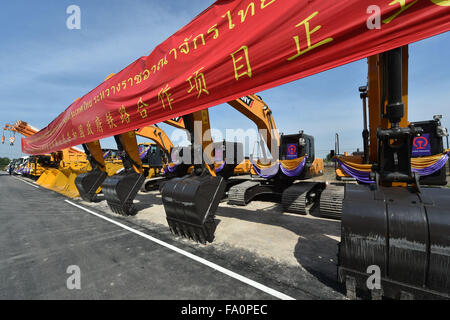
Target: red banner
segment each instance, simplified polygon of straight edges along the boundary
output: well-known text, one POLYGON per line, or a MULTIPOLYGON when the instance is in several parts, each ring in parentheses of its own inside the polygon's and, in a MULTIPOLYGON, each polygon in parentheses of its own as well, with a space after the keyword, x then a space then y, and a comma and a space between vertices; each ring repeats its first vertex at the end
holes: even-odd
POLYGON ((279 85, 438 34, 450 30, 450 0, 320 0, 219 0, 198 16, 194 20, 158 46, 149 56, 142 57, 75 102, 46 127, 33 136, 22 139, 22 152, 30 154, 43 154, 128 131, 206 108, 279 85))

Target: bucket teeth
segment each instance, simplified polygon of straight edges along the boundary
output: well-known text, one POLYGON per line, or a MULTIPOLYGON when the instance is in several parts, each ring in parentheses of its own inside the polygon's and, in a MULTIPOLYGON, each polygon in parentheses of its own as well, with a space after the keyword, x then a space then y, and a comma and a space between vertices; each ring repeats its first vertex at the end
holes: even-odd
POLYGON ((214 238, 214 232, 216 227, 214 221, 207 222, 204 226, 200 227, 191 225, 177 221, 169 220, 168 218, 169 229, 174 235, 189 239, 194 241, 198 243, 206 244, 208 242, 212 242, 214 238))

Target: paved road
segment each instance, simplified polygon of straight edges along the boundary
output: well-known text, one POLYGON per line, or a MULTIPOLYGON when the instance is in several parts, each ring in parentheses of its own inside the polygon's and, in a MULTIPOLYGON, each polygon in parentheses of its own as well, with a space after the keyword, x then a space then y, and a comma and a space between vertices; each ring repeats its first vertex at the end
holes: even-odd
POLYGON ((65 202, 65 198, 53 192, 27 184, 17 178, 0 173, 0 299, 249 299, 273 299, 273 296, 135 234, 109 222, 103 220, 65 202), (66 280, 71 275, 66 272, 69 265, 78 265, 81 271, 81 290, 67 290, 66 280))
MULTIPOLYGON (((309 299, 343 299, 341 288, 336 286, 335 277, 327 269, 302 267, 286 266, 257 256, 246 250, 211 245, 205 246, 174 237, 165 226, 138 222, 133 218, 115 216, 90 208, 90 213, 67 202, 67 198, 55 192, 39 187, 27 180, 0 172, 0 299, 224 299, 275 299, 282 298, 309 299), (71 290, 67 289, 67 279, 72 275, 67 273, 67 268, 74 265, 81 269, 81 290, 71 290)), ((76 206, 82 203, 73 200, 76 206)))

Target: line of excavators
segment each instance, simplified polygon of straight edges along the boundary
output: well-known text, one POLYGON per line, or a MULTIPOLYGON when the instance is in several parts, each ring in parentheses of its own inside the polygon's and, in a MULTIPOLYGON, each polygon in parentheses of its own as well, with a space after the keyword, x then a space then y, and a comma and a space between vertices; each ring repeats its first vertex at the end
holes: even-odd
MULTIPOLYGON (((279 134, 271 110, 258 95, 250 95, 227 103, 256 124, 260 137, 262 158, 245 157, 242 143, 231 141, 214 142, 211 136, 209 114, 207 109, 166 121, 170 126, 187 131, 191 144, 186 147, 175 147, 163 130, 157 124, 114 136, 118 150, 105 150, 111 157, 107 158, 98 140, 83 145, 84 153, 74 148, 53 154, 28 158, 28 163, 36 165, 30 175, 41 175, 37 182, 54 190, 53 174, 67 176, 65 169, 71 172, 66 180, 73 181, 77 191, 67 190, 66 195, 73 197, 79 195, 85 201, 97 201, 97 195, 101 190, 112 212, 124 215, 134 215, 137 211, 132 202, 139 191, 159 188, 170 229, 173 233, 201 243, 213 242, 216 229, 215 214, 220 202, 226 199, 230 205, 244 206, 257 197, 271 196, 281 202, 285 211, 301 214, 318 205, 321 216, 341 219, 342 232, 338 255, 339 280, 346 285, 348 295, 355 296, 366 290, 367 267, 373 265, 380 266, 382 289, 371 290, 372 297, 409 298, 450 298, 450 189, 442 187, 447 184, 445 168, 449 150, 444 150, 443 137, 448 135, 437 116, 432 121, 408 122, 408 46, 368 57, 368 84, 359 88, 364 114, 363 138, 364 152, 361 157, 348 157, 336 154, 337 175, 356 178, 357 182, 329 184, 312 179, 323 174, 324 168, 323 160, 315 157, 314 138, 300 130, 293 134, 279 134), (136 136, 152 139, 153 143, 138 144, 136 136)), ((16 131, 26 136, 38 132, 23 122, 15 125, 16 131)))

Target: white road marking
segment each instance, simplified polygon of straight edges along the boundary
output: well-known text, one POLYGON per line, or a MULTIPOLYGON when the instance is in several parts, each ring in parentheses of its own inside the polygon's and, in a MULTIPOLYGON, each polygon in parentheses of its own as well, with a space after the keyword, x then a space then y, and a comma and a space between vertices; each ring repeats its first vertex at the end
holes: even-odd
POLYGON ((27 184, 36 188, 40 188, 38 186, 23 180, 19 178, 14 177, 15 179, 23 182, 27 184))
POLYGON ((340 242, 341 240, 340 236, 335 236, 327 234, 324 234, 324 235, 333 240, 340 242))
POLYGON ((192 254, 179 248, 153 237, 146 234, 140 231, 134 229, 121 223, 85 208, 72 202, 68 200, 64 201, 91 214, 112 223, 129 231, 145 238, 169 249, 216 270, 251 286, 269 294, 280 299, 285 300, 295 300, 295 299, 287 295, 266 286, 236 273, 207 260, 192 254))

